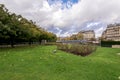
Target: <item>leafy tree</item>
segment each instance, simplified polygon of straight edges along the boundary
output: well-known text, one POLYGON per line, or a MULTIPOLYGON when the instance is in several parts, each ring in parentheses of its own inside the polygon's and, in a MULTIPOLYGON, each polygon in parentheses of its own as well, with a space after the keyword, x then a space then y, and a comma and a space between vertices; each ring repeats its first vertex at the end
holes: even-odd
POLYGON ((77 36, 77 40, 83 40, 83 34, 82 33, 78 33, 77 36))
POLYGON ((8 12, 8 8, 7 10, 3 4, 0 4, 0 40, 3 40, 1 41, 0 41, 1 43, 3 42, 11 44, 11 47, 14 47, 14 44, 17 43, 26 41, 30 43, 28 44, 32 44, 34 42, 39 42, 37 41, 41 42, 43 40, 51 41, 55 41, 56 39, 56 35, 52 33, 48 32, 47 31, 43 29, 38 27, 32 20, 27 20, 27 19, 22 17, 21 15, 17 15, 14 13, 12 13, 8 12))

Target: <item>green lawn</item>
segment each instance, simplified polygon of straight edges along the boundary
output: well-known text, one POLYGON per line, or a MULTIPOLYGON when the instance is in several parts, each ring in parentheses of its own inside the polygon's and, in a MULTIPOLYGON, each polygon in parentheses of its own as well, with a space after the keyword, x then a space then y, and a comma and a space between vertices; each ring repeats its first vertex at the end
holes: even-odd
POLYGON ((35 46, 33 47, 22 47, 14 48, 0 49, 0 80, 120 80, 120 79, 117 78, 120 77, 120 55, 117 55, 117 53, 120 53, 120 49, 104 48, 98 48, 97 51, 88 56, 84 57, 78 56, 60 51, 56 51, 58 52, 55 54, 52 53, 53 50, 57 48, 54 46, 35 46))

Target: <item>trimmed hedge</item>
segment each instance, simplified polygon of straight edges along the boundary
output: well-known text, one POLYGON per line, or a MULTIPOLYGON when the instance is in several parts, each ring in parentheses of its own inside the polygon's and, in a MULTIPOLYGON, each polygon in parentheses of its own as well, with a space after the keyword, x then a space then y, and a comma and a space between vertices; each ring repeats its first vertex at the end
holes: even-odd
POLYGON ((95 51, 96 51, 97 47, 95 45, 87 44, 57 44, 57 49, 68 52, 72 53, 72 54, 84 56, 88 55, 95 51))
POLYGON ((120 45, 120 41, 101 41, 101 46, 104 47, 112 47, 112 45, 120 45))

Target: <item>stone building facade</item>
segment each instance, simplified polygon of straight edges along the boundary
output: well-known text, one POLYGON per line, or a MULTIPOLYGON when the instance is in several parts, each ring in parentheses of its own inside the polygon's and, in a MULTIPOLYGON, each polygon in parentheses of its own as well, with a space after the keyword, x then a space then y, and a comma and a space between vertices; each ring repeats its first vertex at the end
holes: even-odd
POLYGON ((120 41, 120 24, 111 24, 109 25, 108 25, 106 30, 102 33, 102 39, 105 40, 118 41, 120 41))
POLYGON ((95 39, 95 34, 94 30, 90 30, 86 31, 81 31, 78 33, 83 34, 83 39, 86 40, 91 40, 95 39))

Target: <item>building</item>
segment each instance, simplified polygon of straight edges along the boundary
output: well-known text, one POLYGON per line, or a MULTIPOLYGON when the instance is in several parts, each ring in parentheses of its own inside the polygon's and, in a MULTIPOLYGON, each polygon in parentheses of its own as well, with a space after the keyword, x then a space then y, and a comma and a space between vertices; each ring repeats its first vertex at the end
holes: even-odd
POLYGON ((79 41, 95 41, 96 39, 95 39, 95 32, 93 30, 88 30, 88 31, 80 31, 79 33, 76 34, 73 34, 74 35, 68 36, 68 37, 58 37, 57 42, 59 42, 59 41, 69 41, 69 42, 72 41, 72 42, 79 42, 79 41), (69 41, 69 40, 71 40, 69 41), (74 41, 73 41, 74 40, 74 41))
POLYGON ((83 34, 83 39, 86 40, 94 40, 95 38, 95 34, 94 30, 90 30, 86 31, 80 31, 79 34, 83 34))
POLYGON ((111 24, 109 25, 108 25, 106 30, 102 33, 102 39, 105 40, 118 41, 120 41, 120 24, 111 24))

